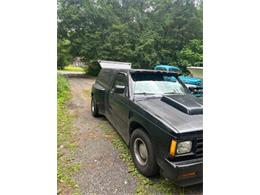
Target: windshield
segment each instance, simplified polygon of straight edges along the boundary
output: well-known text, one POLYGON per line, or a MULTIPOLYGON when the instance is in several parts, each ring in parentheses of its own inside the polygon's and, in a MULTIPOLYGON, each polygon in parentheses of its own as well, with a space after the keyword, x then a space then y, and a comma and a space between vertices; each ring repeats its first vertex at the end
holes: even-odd
POLYGON ((169 68, 169 71, 175 71, 179 72, 180 70, 176 68, 169 68))
POLYGON ((132 76, 134 83, 133 87, 134 95, 158 95, 169 94, 184 95, 187 93, 185 89, 181 83, 174 77, 165 73, 159 73, 147 72, 149 73, 138 74, 132 75, 132 76))

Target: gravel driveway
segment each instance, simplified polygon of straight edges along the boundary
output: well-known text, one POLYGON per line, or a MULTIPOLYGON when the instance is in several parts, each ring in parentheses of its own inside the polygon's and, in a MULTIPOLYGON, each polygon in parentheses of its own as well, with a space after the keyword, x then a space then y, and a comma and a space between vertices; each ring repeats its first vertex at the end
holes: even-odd
MULTIPOLYGON (((80 192, 83 194, 134 194, 137 184, 136 178, 128 172, 127 166, 119 157, 119 153, 113 146, 110 139, 101 128, 100 124, 106 123, 109 124, 103 117, 97 118, 92 117, 90 109, 90 93, 91 87, 95 80, 95 78, 86 77, 84 74, 78 75, 75 74, 71 75, 67 75, 71 87, 72 97, 71 103, 69 104, 69 108, 74 115, 75 115, 74 126, 79 129, 79 148, 76 154, 76 161, 81 163, 81 168, 75 178, 79 186, 80 192)), ((202 185, 195 188, 194 194, 202 194, 202 185)))
POLYGON ((88 92, 91 88, 94 79, 80 78, 76 76, 68 78, 71 86, 72 96, 73 94, 72 100, 69 106, 70 110, 76 115, 74 126, 79 129, 79 149, 76 155, 77 161, 81 163, 81 169, 76 177, 76 180, 79 185, 80 191, 84 194, 133 194, 136 186, 135 178, 129 174, 126 165, 119 157, 118 152, 114 149, 112 144, 99 127, 99 122, 104 122, 105 118, 93 118, 90 109, 90 97, 88 96, 88 92))

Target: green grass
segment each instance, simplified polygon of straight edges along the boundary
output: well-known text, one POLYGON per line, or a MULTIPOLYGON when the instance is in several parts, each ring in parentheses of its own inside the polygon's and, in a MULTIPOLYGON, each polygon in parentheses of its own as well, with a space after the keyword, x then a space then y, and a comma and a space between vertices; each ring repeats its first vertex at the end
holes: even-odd
POLYGON ((67 104, 71 97, 70 89, 68 81, 62 76, 58 76, 57 81, 57 98, 58 102, 57 115, 57 128, 58 126, 57 133, 57 154, 58 168, 57 172, 58 188, 58 194, 79 194, 79 190, 77 185, 73 178, 73 174, 75 174, 80 168, 80 163, 76 162, 73 157, 75 152, 77 148, 76 135, 76 131, 73 127, 73 118, 72 114, 68 110, 67 104))
POLYGON ((119 155, 122 160, 127 164, 128 168, 128 172, 132 174, 136 178, 137 182, 137 186, 135 192, 137 194, 159 194, 157 193, 164 194, 184 194, 185 189, 184 188, 175 186, 172 182, 164 178, 160 177, 157 178, 152 180, 140 174, 135 167, 133 162, 131 156, 130 152, 127 146, 122 139, 115 131, 106 121, 102 121, 99 125, 100 128, 104 131, 106 135, 108 135, 113 138, 112 139, 112 143, 115 148, 119 151, 119 155))
POLYGON ((65 71, 81 72, 85 72, 84 68, 76 66, 70 65, 66 66, 64 68, 65 71))

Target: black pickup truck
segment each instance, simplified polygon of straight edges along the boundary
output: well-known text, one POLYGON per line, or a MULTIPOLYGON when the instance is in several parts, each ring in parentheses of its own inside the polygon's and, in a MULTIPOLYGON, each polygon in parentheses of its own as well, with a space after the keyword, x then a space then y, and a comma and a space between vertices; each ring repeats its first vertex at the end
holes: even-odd
POLYGON ((154 176, 160 172, 163 176, 172 180, 177 184, 181 186, 185 186, 202 183, 202 177, 203 153, 202 149, 203 139, 203 112, 202 99, 192 96, 183 82, 178 78, 179 74, 152 70, 126 69, 118 69, 102 68, 92 88, 91 110, 94 117, 101 115, 105 116, 116 129, 130 149, 133 161, 139 172, 148 177, 154 176), (175 82, 169 81, 168 78, 173 76, 177 79, 175 82))

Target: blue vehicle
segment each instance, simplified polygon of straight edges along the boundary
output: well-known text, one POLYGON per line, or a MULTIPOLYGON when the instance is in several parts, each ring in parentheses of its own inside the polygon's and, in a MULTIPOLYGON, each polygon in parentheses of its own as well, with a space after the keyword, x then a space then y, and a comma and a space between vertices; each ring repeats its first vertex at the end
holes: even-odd
MULTIPOLYGON (((189 76, 183 76, 183 75, 179 77, 191 91, 194 96, 201 97, 203 94, 203 88, 202 83, 203 85, 202 79, 189 76)), ((166 65, 156 65, 154 69, 154 70, 158 70, 170 72, 171 71, 181 73, 181 69, 176 66, 166 65)), ((168 79, 170 80, 173 81, 177 80, 173 77, 172 77, 168 79)))
POLYGON ((166 72, 172 71, 176 72, 181 73, 181 71, 178 67, 174 66, 166 65, 156 65, 154 69, 157 70, 168 71, 166 72))

